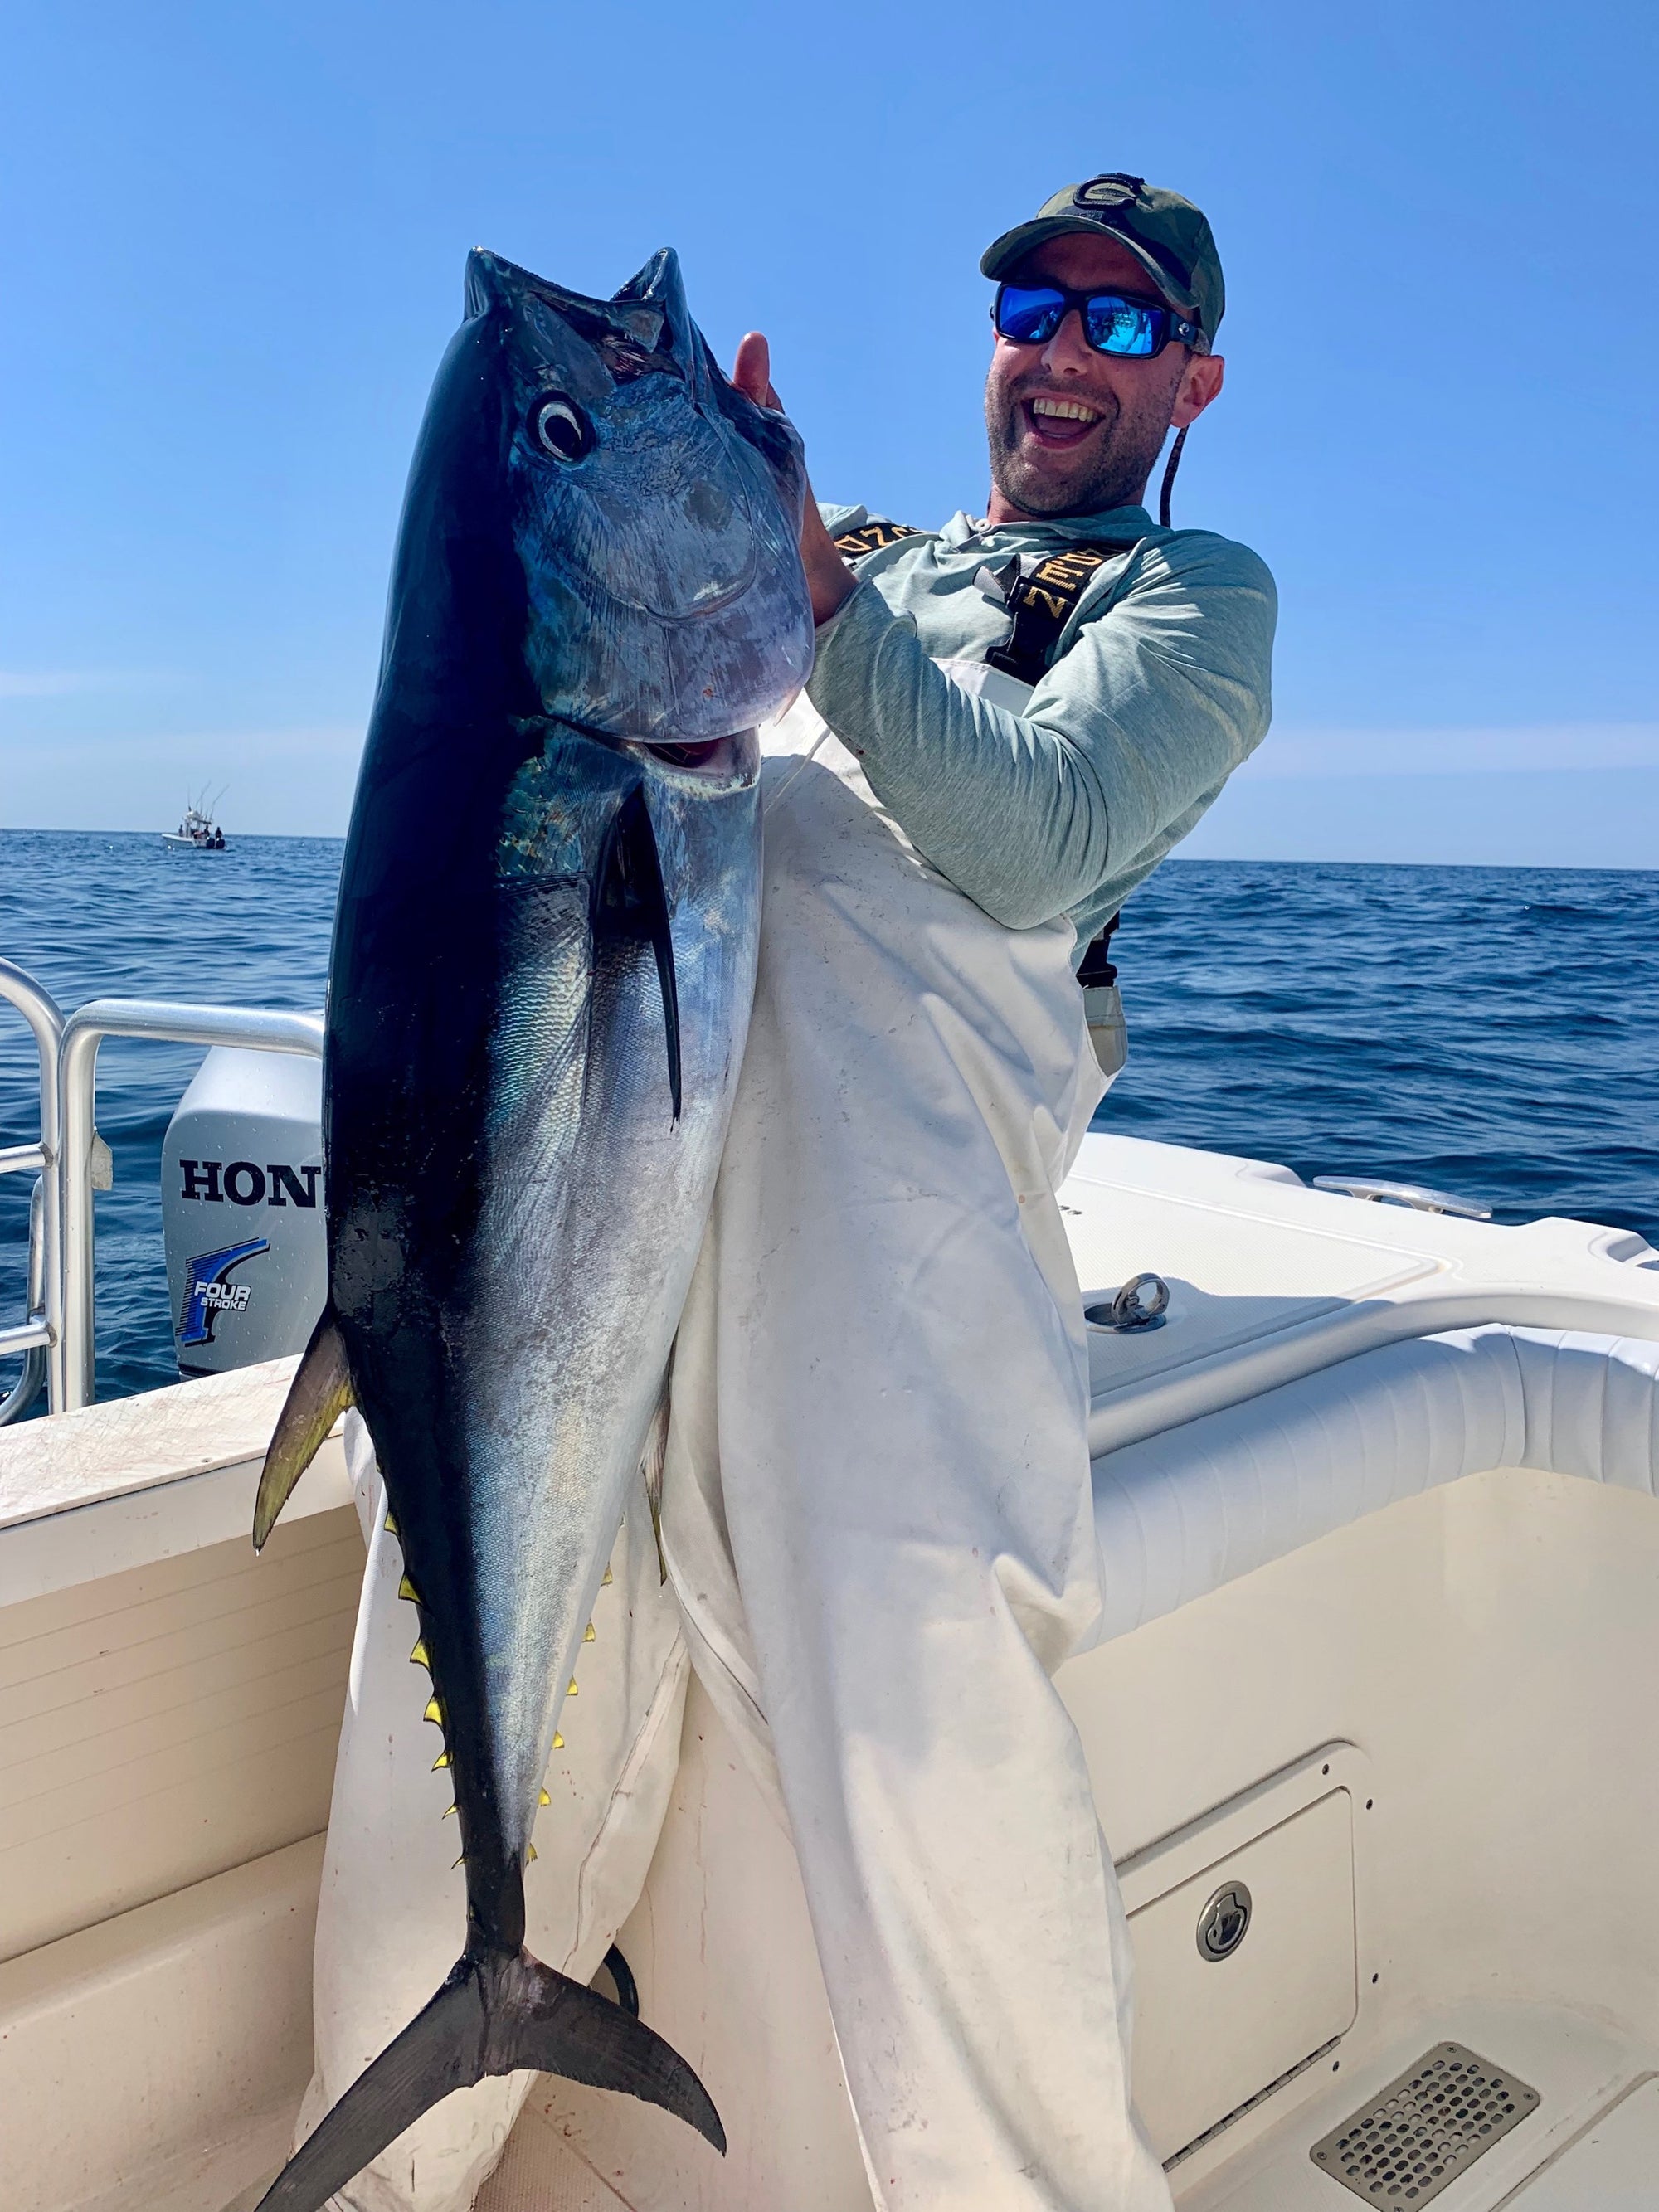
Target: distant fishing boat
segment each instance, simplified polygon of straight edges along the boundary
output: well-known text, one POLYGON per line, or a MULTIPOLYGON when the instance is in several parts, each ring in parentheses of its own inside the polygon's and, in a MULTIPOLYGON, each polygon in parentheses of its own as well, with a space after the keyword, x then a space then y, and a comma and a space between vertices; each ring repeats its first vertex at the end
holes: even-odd
POLYGON ((213 820, 211 811, 191 802, 187 806, 176 833, 163 833, 163 844, 169 849, 221 853, 228 850, 228 844, 222 828, 213 820))

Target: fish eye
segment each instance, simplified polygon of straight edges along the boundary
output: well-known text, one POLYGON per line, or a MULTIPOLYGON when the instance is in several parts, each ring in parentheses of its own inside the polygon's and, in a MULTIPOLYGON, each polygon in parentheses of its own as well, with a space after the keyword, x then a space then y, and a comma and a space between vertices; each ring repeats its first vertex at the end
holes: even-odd
POLYGON ((584 457, 593 443, 592 426, 581 410, 564 397, 556 395, 543 399, 533 407, 532 422, 534 441, 543 452, 562 462, 573 462, 584 457))

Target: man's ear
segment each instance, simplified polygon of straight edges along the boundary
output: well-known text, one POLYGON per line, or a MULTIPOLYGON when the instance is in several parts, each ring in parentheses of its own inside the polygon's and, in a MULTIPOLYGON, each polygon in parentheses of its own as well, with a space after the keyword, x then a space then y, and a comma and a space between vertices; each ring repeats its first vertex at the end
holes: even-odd
POLYGON ((1171 418, 1173 427, 1184 429, 1219 395, 1224 379, 1224 358, 1218 355, 1190 355, 1179 385, 1171 418))

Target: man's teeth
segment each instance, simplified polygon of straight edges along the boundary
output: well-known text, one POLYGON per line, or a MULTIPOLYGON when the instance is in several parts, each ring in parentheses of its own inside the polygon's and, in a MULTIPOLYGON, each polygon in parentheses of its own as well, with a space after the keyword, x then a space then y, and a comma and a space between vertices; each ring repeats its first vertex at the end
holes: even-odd
POLYGON ((1030 402, 1032 415, 1064 420, 1091 423, 1099 419, 1098 411, 1079 402, 1039 396, 1030 402))

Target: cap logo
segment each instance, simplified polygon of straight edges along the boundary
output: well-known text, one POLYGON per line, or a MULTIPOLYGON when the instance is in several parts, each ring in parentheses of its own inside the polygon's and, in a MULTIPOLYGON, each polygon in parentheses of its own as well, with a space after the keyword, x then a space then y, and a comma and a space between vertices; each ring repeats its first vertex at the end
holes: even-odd
POLYGON ((1073 204, 1081 210, 1115 207, 1133 201, 1144 186, 1145 179, 1123 173, 1109 173, 1096 177, 1078 186, 1073 193, 1073 204))

